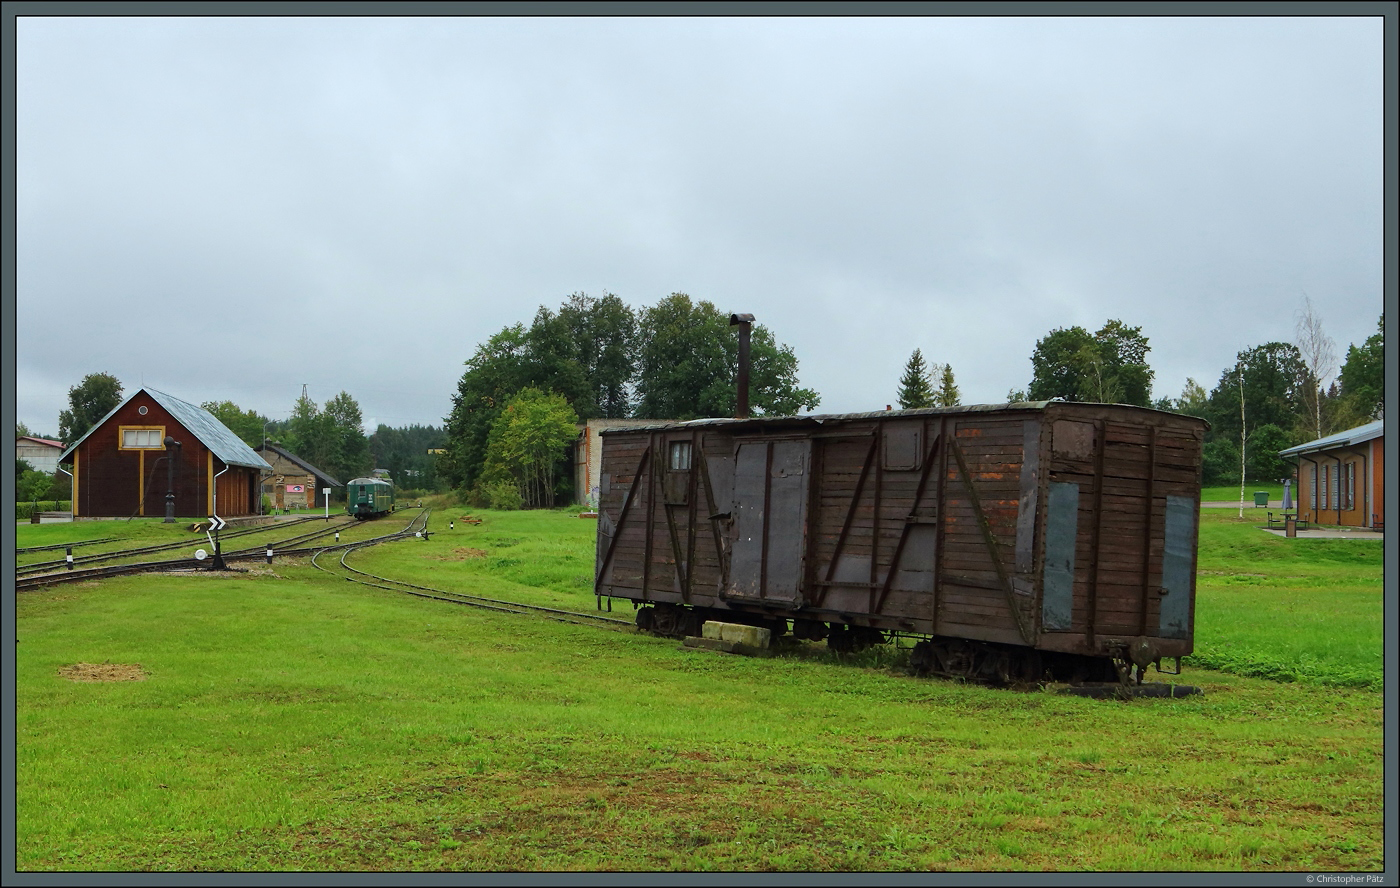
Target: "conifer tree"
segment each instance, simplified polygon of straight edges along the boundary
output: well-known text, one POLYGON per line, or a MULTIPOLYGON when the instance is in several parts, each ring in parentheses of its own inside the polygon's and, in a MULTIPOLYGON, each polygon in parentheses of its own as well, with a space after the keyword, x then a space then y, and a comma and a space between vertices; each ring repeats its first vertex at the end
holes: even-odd
POLYGON ((951 368, 951 364, 943 363, 939 375, 939 385, 934 397, 935 406, 944 407, 958 406, 960 402, 960 391, 955 382, 954 374, 951 368))
POLYGON ((929 370, 919 349, 915 349, 906 365, 903 375, 900 380, 897 400, 902 409, 922 408, 934 406, 935 400, 929 370))

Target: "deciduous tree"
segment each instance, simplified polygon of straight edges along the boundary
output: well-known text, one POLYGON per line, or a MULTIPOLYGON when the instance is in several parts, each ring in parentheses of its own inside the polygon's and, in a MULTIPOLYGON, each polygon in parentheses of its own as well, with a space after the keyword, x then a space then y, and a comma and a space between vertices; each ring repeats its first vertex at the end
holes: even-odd
POLYGON ((251 447, 258 447, 263 441, 265 423, 269 422, 268 418, 251 409, 244 410, 230 400, 214 402, 206 402, 200 405, 251 447))
POLYGON ((297 456, 331 474, 343 483, 368 474, 373 467, 362 425, 362 413, 354 398, 343 391, 325 403, 324 410, 318 410, 314 401, 308 396, 299 397, 293 409, 284 434, 284 443, 297 456))
POLYGON ((1031 400, 1047 400, 1058 398, 1069 401, 1086 401, 1149 406, 1153 372, 1147 364, 1148 339, 1142 335, 1140 327, 1130 327, 1113 318, 1092 336, 1083 327, 1057 328, 1038 341, 1032 356, 1033 378, 1027 390, 1031 400))
POLYGON ((1384 317, 1383 312, 1378 322, 1377 332, 1367 339, 1362 346, 1350 345, 1340 373, 1341 397, 1350 404, 1354 418, 1384 418, 1384 317))
POLYGON ((485 486, 507 479, 513 481, 522 503, 530 508, 548 507, 554 504, 556 468, 568 445, 576 439, 578 416, 562 395, 528 386, 517 394, 504 408, 493 423, 485 468, 481 478, 485 486))
POLYGON ((1313 417, 1312 438, 1321 438, 1331 430, 1325 430, 1323 402, 1328 381, 1336 369, 1335 342, 1324 331, 1321 318, 1313 307, 1309 298, 1304 295, 1303 306, 1295 315, 1295 343, 1308 373, 1307 383, 1300 392, 1304 408, 1313 417))
POLYGON ((1241 432, 1239 378, 1243 374, 1246 434, 1263 425, 1272 425, 1293 433, 1298 429, 1300 417, 1307 417, 1302 407, 1302 394, 1309 382, 1308 371, 1297 348, 1290 343, 1271 342, 1238 352, 1236 363, 1225 369, 1208 399, 1205 418, 1211 423, 1210 436, 1238 441, 1241 432))
MULTIPOLYGON (((694 301, 685 293, 674 293, 639 313, 638 373, 635 385, 639 400, 635 415, 642 418, 686 420, 701 417, 733 416, 737 401, 736 386, 738 347, 736 331, 728 325, 728 316, 708 301, 694 301)), ((820 400, 815 391, 798 386, 797 360, 790 347, 779 344, 765 325, 755 324, 751 331, 750 358, 750 407, 753 415, 791 415, 816 406, 820 400)))
POLYGON ((71 445, 85 434, 99 421, 122 402, 123 386, 116 377, 106 373, 94 373, 85 376, 78 385, 70 388, 68 396, 69 408, 59 413, 59 439, 71 445))

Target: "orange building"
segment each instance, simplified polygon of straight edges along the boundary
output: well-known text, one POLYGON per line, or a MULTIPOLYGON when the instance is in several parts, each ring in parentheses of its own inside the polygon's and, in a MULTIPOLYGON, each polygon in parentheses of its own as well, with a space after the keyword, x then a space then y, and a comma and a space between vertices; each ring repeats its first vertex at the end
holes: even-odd
POLYGON ((1280 457, 1298 458, 1298 515, 1320 525, 1384 528, 1384 421, 1377 421, 1280 451, 1280 457))

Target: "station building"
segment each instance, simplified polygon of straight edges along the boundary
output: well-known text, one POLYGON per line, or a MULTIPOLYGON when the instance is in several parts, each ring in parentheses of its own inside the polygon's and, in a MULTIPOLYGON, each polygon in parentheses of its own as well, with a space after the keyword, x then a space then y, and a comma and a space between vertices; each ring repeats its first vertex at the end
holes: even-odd
POLYGON ((208 411, 162 392, 143 387, 104 417, 58 457, 59 463, 72 465, 73 517, 164 517, 168 492, 172 491, 175 517, 233 517, 257 514, 261 476, 272 466, 208 411))
POLYGON ((1280 457, 1298 459, 1298 515, 1309 519, 1313 524, 1384 529, 1384 421, 1378 420, 1373 422, 1280 451, 1280 457))
POLYGON ((342 487, 343 484, 325 472, 278 445, 266 443, 254 449, 270 464, 271 472, 262 479, 262 492, 272 500, 272 507, 278 509, 317 508, 326 506, 326 495, 321 492, 326 489, 342 487))

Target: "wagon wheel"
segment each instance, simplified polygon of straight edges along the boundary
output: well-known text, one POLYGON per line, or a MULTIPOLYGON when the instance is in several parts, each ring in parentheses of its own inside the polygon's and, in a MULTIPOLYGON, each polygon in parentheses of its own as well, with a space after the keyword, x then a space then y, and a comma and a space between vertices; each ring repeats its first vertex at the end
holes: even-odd
POLYGON ((649 607, 644 607, 638 610, 636 617, 636 625, 641 631, 655 632, 655 616, 653 608, 649 607))
POLYGON ((681 609, 677 617, 674 635, 678 637, 692 636, 699 635, 703 622, 698 614, 692 609, 681 609))
POLYGON ((851 653, 854 649, 854 640, 849 627, 839 624, 833 624, 827 638, 827 645, 830 650, 837 653, 851 653))
POLYGON ((910 665, 913 672, 919 675, 926 675, 931 672, 936 662, 932 644, 927 641, 919 641, 913 648, 910 655, 910 665))
POLYGON ((666 636, 673 636, 676 630, 677 618, 675 610, 668 606, 659 606, 654 609, 652 620, 652 631, 659 635, 666 636))

